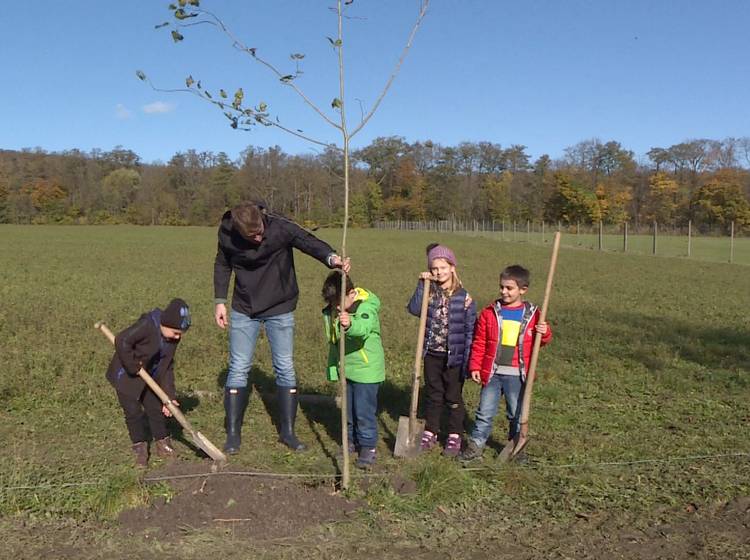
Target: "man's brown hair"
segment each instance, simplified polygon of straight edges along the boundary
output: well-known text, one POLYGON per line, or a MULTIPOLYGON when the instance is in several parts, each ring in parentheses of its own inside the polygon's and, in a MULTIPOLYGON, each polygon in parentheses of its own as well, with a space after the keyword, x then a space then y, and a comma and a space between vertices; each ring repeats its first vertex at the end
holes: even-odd
POLYGON ((232 208, 231 213, 232 223, 235 228, 244 238, 249 239, 258 234, 263 228, 262 214, 260 209, 257 205, 250 203, 242 203, 232 208))

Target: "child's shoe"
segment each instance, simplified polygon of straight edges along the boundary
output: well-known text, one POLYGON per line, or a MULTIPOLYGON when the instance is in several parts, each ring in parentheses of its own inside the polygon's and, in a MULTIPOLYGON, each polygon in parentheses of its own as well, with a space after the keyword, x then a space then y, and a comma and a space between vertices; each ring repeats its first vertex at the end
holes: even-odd
POLYGON ((358 457, 356 463, 356 467, 362 469, 367 470, 371 469, 375 462, 376 458, 376 449, 369 447, 362 447, 359 451, 358 457))
POLYGON ((171 441, 171 438, 167 436, 165 438, 155 441, 155 451, 157 456, 163 459, 171 460, 177 457, 178 454, 171 441))
POLYGON ((422 435, 420 443, 420 451, 428 451, 435 447, 438 443, 437 439, 437 435, 427 430, 425 430, 422 435))
MULTIPOLYGON (((351 455, 357 453, 357 446, 350 438, 348 441, 348 453, 351 455)), ((344 454, 343 451, 343 447, 340 446, 337 451, 336 453, 336 457, 339 458, 343 458, 344 454)))
POLYGON ((147 468, 148 464, 148 446, 147 442, 140 442, 132 444, 132 451, 134 455, 135 463, 136 468, 141 469, 147 468))
POLYGON ((443 455, 447 457, 455 458, 460 454, 461 450, 461 438, 459 434, 449 434, 446 440, 445 446, 443 451, 443 455))
POLYGON ((467 462, 475 460, 481 458, 483 453, 483 447, 478 446, 470 437, 467 441, 466 449, 460 454, 459 459, 462 461, 467 462))
POLYGON ((520 452, 513 457, 513 462, 520 465, 527 465, 529 462, 529 458, 525 451, 526 450, 521 450, 520 452))

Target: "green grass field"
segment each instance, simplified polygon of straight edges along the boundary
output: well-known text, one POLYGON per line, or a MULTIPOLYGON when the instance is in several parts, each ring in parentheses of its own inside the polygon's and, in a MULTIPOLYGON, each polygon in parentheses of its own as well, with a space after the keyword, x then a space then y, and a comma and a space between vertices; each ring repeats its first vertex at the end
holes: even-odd
MULTIPOLYGON (((687 235, 657 234, 656 257, 678 257, 693 260, 750 265, 750 237, 735 237, 733 249, 730 237, 708 236, 692 236, 689 247, 687 235)), ((508 242, 512 241, 536 244, 550 244, 554 235, 554 231, 546 231, 544 235, 539 231, 529 232, 519 230, 515 234, 511 231, 505 232, 466 232, 465 234, 486 237, 508 242)), ((599 250, 598 233, 584 232, 576 233, 573 227, 569 231, 564 233, 563 247, 599 250)), ((630 234, 627 239, 627 254, 654 255, 653 235, 641 234, 636 235, 630 234)), ((602 251, 611 252, 624 252, 624 237, 622 233, 604 233, 602 241, 602 251)))
MULTIPOLYGON (((531 300, 541 300, 549 257, 549 246, 459 235, 353 229, 349 243, 354 282, 376 292, 384 303, 381 318, 389 377, 381 395, 381 473, 400 473, 417 481, 418 493, 403 496, 378 483, 363 488, 357 478, 351 493, 369 505, 364 513, 336 531, 342 544, 406 540, 432 549, 467 537, 478 546, 491 545, 492 528, 564 524, 602 512, 637 526, 665 518, 693 503, 706 508, 750 493, 750 460, 750 439, 747 428, 750 417, 750 276, 744 266, 681 259, 562 249, 549 314, 555 339, 541 354, 531 420, 530 466, 498 466, 489 454, 482 471, 467 470, 437 455, 406 463, 391 458, 386 443, 392 439, 399 415, 407 412, 417 321, 404 311, 419 272, 425 268, 424 246, 438 240, 454 248, 463 282, 479 305, 490 303, 497 291, 497 273, 507 264, 522 263, 532 270, 531 300)), ((48 528, 86 522, 102 533, 98 551, 114 558, 130 545, 105 523, 125 507, 144 503, 165 487, 141 487, 133 472, 127 435, 113 391, 103 377, 113 349, 91 325, 102 319, 115 331, 128 325, 142 312, 179 295, 190 303, 195 323, 177 351, 177 386, 191 422, 217 444, 223 443, 221 385, 227 362, 226 334, 213 325, 212 265, 216 245, 214 228, 0 226, 0 438, 5 448, 0 458, 0 534, 12 551, 30 544, 14 534, 19 522, 39 528, 41 552, 48 528)), ((243 450, 232 462, 235 469, 332 474, 337 435, 335 411, 302 406, 297 432, 313 449, 302 455, 289 454, 279 445, 267 410, 254 394, 245 424, 243 450)), ((324 380, 325 351, 318 293, 327 269, 302 254, 295 258, 302 292, 296 316, 296 365, 302 393, 335 394, 337 388, 324 380)), ((253 379, 262 391, 272 391, 271 363, 266 341, 260 340, 253 379)), ((170 548, 175 557, 204 557, 222 539, 203 533, 189 541, 190 549, 170 548)), ((478 400, 478 388, 468 383, 464 391, 470 418, 478 400)), ((320 235, 337 247, 340 230, 322 231, 320 235)), ((495 428, 494 440, 503 441, 504 421, 495 428)), ((293 547, 263 554, 297 554, 293 547)))

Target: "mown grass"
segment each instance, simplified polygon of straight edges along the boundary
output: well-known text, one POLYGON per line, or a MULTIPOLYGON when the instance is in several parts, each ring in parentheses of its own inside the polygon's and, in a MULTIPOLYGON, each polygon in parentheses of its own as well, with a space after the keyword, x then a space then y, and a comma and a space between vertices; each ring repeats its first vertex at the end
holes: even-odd
MULTIPOLYGON (((531 300, 540 301, 549 259, 549 247, 460 235, 353 230, 349 244, 355 282, 378 293, 383 303, 381 320, 389 375, 381 394, 380 473, 400 475, 416 482, 417 492, 400 496, 383 477, 362 486, 359 477, 352 492, 372 506, 346 530, 351 537, 419 540, 439 532, 442 543, 457 537, 453 528, 467 518, 477 519, 477 531, 491 520, 499 525, 569 519, 578 514, 605 510, 648 519, 691 503, 714 503, 750 493, 750 463, 747 456, 683 460, 679 458, 750 452, 747 423, 750 418, 750 324, 746 311, 750 304, 750 279, 744 266, 562 249, 549 316, 556 335, 541 357, 533 407, 529 466, 499 466, 490 451, 480 470, 469 470, 436 455, 405 463, 389 457, 399 415, 406 414, 417 324, 404 307, 425 264, 424 245, 435 240, 449 244, 457 253, 461 278, 480 306, 495 298, 498 271, 507 264, 522 263, 532 270, 531 300)), ((163 486, 142 488, 132 470, 127 436, 113 391, 104 378, 112 347, 91 325, 103 319, 114 331, 131 323, 141 312, 179 295, 191 304, 195 323, 178 350, 177 377, 184 407, 195 427, 219 445, 223 442, 221 384, 226 371, 226 334, 213 325, 212 263, 215 250, 214 228, 62 227, 1 226, 0 233, 0 438, 5 448, 0 457, 0 513, 38 519, 108 519, 124 508, 169 491, 163 486)), ((332 406, 303 404, 298 421, 298 433, 313 449, 302 455, 287 453, 276 441, 273 401, 254 394, 246 421, 242 452, 233 459, 233 467, 283 472, 335 473, 339 412, 332 406)), ((335 395, 336 388, 323 377, 326 351, 321 330, 319 289, 327 270, 300 254, 296 260, 302 293, 297 313, 296 365, 302 393, 335 395)), ((274 390, 267 342, 260 340, 252 379, 265 398, 274 390)), ((468 383, 464 391, 470 418, 478 400, 478 387, 468 383)), ((320 236, 337 246, 340 231, 323 231, 320 236)), ((494 442, 502 441, 505 425, 496 425, 494 442)))

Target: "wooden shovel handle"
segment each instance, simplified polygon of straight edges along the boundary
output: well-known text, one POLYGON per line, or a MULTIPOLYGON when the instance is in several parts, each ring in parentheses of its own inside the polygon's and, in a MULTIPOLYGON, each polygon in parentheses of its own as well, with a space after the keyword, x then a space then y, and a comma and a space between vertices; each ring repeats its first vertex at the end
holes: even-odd
MULTIPOLYGON (((534 385, 536 368, 542 336, 535 335, 533 349, 527 374, 520 420, 520 438, 525 439, 528 433, 528 425, 533 386, 534 385)), ((549 303, 556 266, 560 242, 560 232, 556 232, 555 234, 549 270, 546 283, 544 297, 539 317, 539 323, 545 322, 549 303)), ((516 444, 517 449, 514 453, 520 452, 520 447, 516 444)))
POLYGON ((414 427, 416 424, 416 416, 418 403, 419 389, 423 359, 424 339, 430 293, 430 279, 426 277, 423 281, 423 292, 421 304, 420 315, 415 356, 412 390, 409 419, 410 423, 410 434, 414 434, 414 427))
MULTIPOLYGON (((176 420, 188 431, 192 433, 194 431, 188 420, 177 406, 173 404, 171 399, 148 373, 142 367, 138 372, 138 374, 158 397, 161 401, 169 410, 176 420)), ((101 331, 110 341, 114 346, 115 342, 115 336, 109 328, 102 322, 98 322, 93 326, 101 331)))

